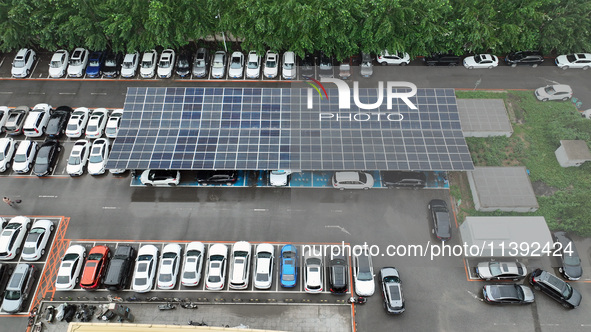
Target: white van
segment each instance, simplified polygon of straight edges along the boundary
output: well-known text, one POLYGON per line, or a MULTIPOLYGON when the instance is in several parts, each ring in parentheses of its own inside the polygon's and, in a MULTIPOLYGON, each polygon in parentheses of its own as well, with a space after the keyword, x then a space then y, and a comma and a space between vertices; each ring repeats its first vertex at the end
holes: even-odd
POLYGON ((47 104, 37 104, 32 111, 30 111, 26 119, 23 127, 23 131, 26 137, 38 137, 42 136, 46 128, 49 121, 50 116, 51 106, 47 104))

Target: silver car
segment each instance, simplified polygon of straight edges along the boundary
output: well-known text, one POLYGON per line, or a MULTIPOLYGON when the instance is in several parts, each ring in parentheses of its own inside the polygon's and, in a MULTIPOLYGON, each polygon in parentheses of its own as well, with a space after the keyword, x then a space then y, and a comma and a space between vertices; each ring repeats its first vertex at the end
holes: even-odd
POLYGON ((402 291, 401 284, 401 280, 398 272, 396 268, 392 267, 385 267, 380 270, 380 278, 382 286, 383 298, 384 303, 384 307, 389 314, 402 314, 405 310, 405 304, 404 297, 402 291))
POLYGON ((214 58, 212 65, 211 74, 213 78, 223 78, 225 74, 226 62, 226 53, 223 51, 219 51, 215 53, 214 58))
POLYGON ((494 261, 492 262, 482 262, 478 263, 476 270, 479 277, 484 280, 514 280, 514 281, 525 278, 527 274, 527 270, 526 266, 522 263, 516 262, 502 262, 494 261))
POLYGON ((362 189, 366 190, 374 186, 374 180, 371 174, 363 172, 335 172, 332 178, 332 184, 334 188, 342 190, 347 189, 362 189))
POLYGON ((34 281, 35 266, 29 264, 21 263, 16 266, 10 279, 7 286, 2 303, 2 311, 9 313, 16 313, 20 311, 24 302, 28 298, 29 294, 34 287, 33 281, 34 281))
POLYGON ((209 63, 210 62, 209 57, 209 51, 204 48, 199 48, 194 56, 194 60, 192 73, 194 77, 201 78, 206 77, 208 73, 209 63))

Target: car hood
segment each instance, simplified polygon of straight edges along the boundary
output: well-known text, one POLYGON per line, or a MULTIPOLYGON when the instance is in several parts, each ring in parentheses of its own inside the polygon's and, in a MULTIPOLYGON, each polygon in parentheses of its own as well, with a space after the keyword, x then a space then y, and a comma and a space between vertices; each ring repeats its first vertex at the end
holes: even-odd
POLYGON ((554 96, 547 93, 546 94, 545 88, 547 87, 541 87, 537 89, 536 88, 535 93, 536 95, 541 98, 541 99, 546 98, 550 99, 554 97, 554 96))
POLYGON ((11 73, 16 76, 17 75, 21 75, 25 73, 26 71, 26 67, 18 68, 14 68, 14 66, 11 70, 11 73))
POLYGON ((534 294, 533 290, 530 287, 524 286, 520 288, 523 290, 524 299, 522 299, 526 302, 533 302, 534 300, 534 294))
POLYGON ((21 304, 21 300, 10 300, 4 299, 2 303, 2 310, 8 313, 15 313, 19 311, 21 304))
POLYGON ((374 294, 375 290, 375 284, 373 280, 367 280, 369 281, 361 280, 356 280, 355 285, 355 292, 360 296, 370 296, 374 294))
POLYGON ((564 65, 569 63, 569 62, 566 55, 559 55, 556 59, 557 66, 558 65, 564 65))

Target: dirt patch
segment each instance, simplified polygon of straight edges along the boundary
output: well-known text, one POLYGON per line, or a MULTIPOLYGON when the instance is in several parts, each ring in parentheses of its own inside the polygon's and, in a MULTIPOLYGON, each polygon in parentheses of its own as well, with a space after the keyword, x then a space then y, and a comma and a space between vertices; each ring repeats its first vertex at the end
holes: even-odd
POLYGON ((509 93, 506 100, 506 105, 510 120, 513 123, 519 124, 523 124, 524 120, 525 110, 518 106, 521 99, 513 94, 509 93))
POLYGON ((467 211, 474 210, 474 205, 468 180, 466 172, 448 172, 448 177, 450 185, 452 197, 452 204, 455 211, 458 222, 463 222, 468 214, 467 211))
POLYGON ((532 183, 532 185, 533 189, 536 196, 552 196, 557 190, 558 192, 558 188, 553 187, 549 186, 542 181, 536 181, 532 183))

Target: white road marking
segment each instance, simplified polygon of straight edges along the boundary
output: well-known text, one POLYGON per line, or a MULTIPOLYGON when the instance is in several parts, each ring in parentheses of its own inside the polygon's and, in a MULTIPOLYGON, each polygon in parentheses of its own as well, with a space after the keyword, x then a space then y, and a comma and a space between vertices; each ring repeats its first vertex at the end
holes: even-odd
POLYGON ((344 227, 337 225, 326 225, 325 228, 337 228, 341 230, 343 232, 349 235, 351 235, 351 233, 347 231, 344 227))
POLYGON ((258 212, 265 212, 269 210, 267 209, 256 208, 254 209, 253 210, 253 211, 258 212))
POLYGON ((107 95, 107 93, 91 93, 91 95, 107 95))
POLYGON ((58 196, 56 195, 40 195, 37 197, 42 198, 58 198, 58 196))
POLYGON ((471 296, 480 301, 483 302, 484 300, 474 293, 468 290, 466 290, 471 296))
POLYGON ((0 93, 1 94, 12 94, 14 93, 9 91, 3 92, 5 91, 1 92, 0 93))
POLYGON ((29 95, 45 95, 45 92, 28 92, 29 95))
POLYGON ((59 95, 74 95, 77 93, 73 92, 60 92, 59 95))
POLYGON ((108 210, 112 210, 119 209, 119 207, 108 207, 104 206, 106 207, 102 207, 103 209, 108 210))

